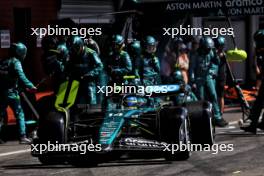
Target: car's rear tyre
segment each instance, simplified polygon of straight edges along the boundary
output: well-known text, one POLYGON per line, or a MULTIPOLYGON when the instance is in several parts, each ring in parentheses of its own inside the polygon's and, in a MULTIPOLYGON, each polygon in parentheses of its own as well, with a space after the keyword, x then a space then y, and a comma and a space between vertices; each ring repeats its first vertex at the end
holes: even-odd
POLYGON ((181 108, 169 107, 161 110, 160 117, 160 126, 161 140, 164 141, 169 144, 179 146, 177 151, 171 152, 173 151, 165 151, 165 156, 164 156, 166 160, 171 161, 187 160, 190 156, 190 152, 187 147, 190 143, 189 130, 189 123, 187 111, 185 108, 181 108), (186 147, 184 151, 179 150, 180 149, 180 145, 185 145, 186 147))
POLYGON ((199 101, 195 102, 192 102, 186 103, 186 108, 188 109, 188 113, 190 120, 191 139, 193 144, 201 144, 205 147, 209 145, 211 147, 214 143, 215 133, 215 129, 212 122, 213 121, 212 104, 206 101, 199 101))
MULTIPOLYGON (((40 120, 40 122, 38 132, 39 140, 40 144, 48 144, 48 142, 52 144, 59 144, 66 143, 67 141, 67 136, 65 126, 65 119, 63 114, 55 111, 53 111, 48 113, 46 117, 40 120)), ((44 153, 46 154, 43 154, 38 157, 40 162, 43 164, 49 164, 47 165, 54 164, 63 164, 64 160, 61 158, 56 157, 49 153, 44 153)))

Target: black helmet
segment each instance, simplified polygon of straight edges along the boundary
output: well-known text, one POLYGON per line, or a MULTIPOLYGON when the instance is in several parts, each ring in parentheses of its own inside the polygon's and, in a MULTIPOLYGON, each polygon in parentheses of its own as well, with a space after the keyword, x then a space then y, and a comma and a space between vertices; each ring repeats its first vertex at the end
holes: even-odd
POLYGON ((225 44, 225 38, 221 36, 217 37, 215 40, 214 38, 215 47, 218 48, 224 48, 225 44))
POLYGON ((42 47, 44 50, 55 49, 57 48, 58 41, 56 37, 52 36, 46 36, 42 39, 41 43, 42 47))
POLYGON ((183 39, 180 37, 175 37, 171 42, 169 48, 170 46, 170 50, 176 52, 180 51, 180 47, 184 45, 183 39))
POLYGON ((26 56, 27 52, 27 48, 23 43, 19 42, 20 43, 12 43, 10 48, 10 52, 11 56, 16 57, 20 60, 23 60, 26 56))
POLYGON ((172 41, 173 44, 176 45, 184 43, 183 39, 180 37, 175 37, 172 41))
POLYGON ((182 42, 179 46, 179 51, 182 52, 186 53, 188 50, 187 46, 183 43, 182 42))
POLYGON ((213 49, 214 47, 214 42, 211 37, 205 36, 207 37, 202 37, 200 40, 200 44, 199 42, 200 48, 205 49, 213 49))
POLYGON ((256 44, 256 48, 264 48, 264 29, 259 29, 261 30, 256 31, 254 35, 254 39, 256 44))

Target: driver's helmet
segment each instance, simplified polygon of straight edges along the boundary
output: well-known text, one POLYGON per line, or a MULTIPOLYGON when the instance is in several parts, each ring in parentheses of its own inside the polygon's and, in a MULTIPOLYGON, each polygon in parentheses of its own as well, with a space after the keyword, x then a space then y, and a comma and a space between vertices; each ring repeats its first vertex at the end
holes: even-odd
POLYGON ((128 96, 124 97, 123 101, 123 105, 126 107, 131 108, 136 108, 138 104, 137 97, 135 96, 128 96))

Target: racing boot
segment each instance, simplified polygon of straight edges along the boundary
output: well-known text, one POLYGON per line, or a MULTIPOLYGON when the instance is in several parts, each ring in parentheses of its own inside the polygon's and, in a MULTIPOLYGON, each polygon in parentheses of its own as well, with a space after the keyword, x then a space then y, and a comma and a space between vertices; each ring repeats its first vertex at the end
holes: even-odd
POLYGON ((255 134, 257 133, 257 129, 255 125, 250 124, 249 126, 244 126, 240 127, 240 129, 246 131, 244 132, 249 132, 255 134))
POLYGON ((6 142, 4 141, 3 141, 0 137, 0 144, 4 144, 6 142))
POLYGON ((262 121, 257 125, 257 129, 258 128, 264 131, 264 122, 262 121))
POLYGON ((19 143, 22 144, 31 144, 32 141, 28 138, 27 139, 26 135, 22 135, 20 138, 19 143))
POLYGON ((215 126, 220 127, 226 127, 228 125, 228 121, 227 123, 223 118, 219 119, 215 119, 215 126))
MULTIPOLYGON (((252 120, 251 121, 249 125, 247 126, 243 126, 239 128, 245 131, 245 132, 249 132, 255 134, 257 134, 257 130, 258 126, 262 126, 258 124, 258 122, 259 116, 256 116, 255 113, 250 112, 253 113, 249 115, 248 119, 252 120)), ((262 124, 264 123, 259 123, 262 124)))

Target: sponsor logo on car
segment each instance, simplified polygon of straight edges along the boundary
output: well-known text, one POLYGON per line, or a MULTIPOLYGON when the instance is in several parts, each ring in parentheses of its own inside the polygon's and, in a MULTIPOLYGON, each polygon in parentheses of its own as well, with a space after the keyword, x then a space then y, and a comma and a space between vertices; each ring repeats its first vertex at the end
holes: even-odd
POLYGON ((121 139, 120 141, 120 145, 122 146, 141 147, 145 147, 160 148, 164 148, 164 144, 167 144, 163 142, 160 142, 149 140, 138 138, 124 138, 126 139, 121 139))

